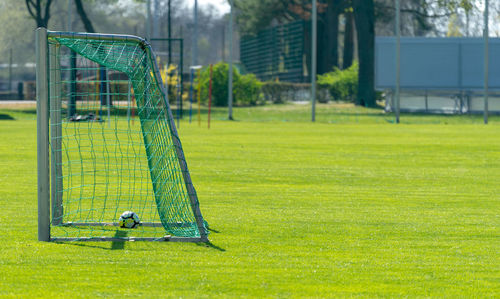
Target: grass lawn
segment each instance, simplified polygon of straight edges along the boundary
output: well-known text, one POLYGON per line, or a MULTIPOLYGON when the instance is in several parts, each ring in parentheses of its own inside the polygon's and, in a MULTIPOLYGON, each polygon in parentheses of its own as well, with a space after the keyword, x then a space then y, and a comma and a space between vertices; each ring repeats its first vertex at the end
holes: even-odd
POLYGON ((0 208, 0 297, 121 297, 125 296, 160 297, 332 297, 347 296, 494 297, 500 295, 500 137, 500 118, 492 117, 488 126, 481 125, 482 116, 438 116, 402 115, 402 125, 391 124, 393 117, 379 111, 340 105, 318 105, 318 123, 309 123, 309 106, 280 105, 235 109, 236 122, 224 121, 226 110, 215 110, 211 129, 181 121, 180 133, 191 174, 200 199, 201 210, 214 232, 209 235, 213 245, 145 242, 110 243, 102 242, 74 243, 45 243, 37 241, 36 158, 36 123, 33 111, 24 107, 10 110, 0 107, 0 208))

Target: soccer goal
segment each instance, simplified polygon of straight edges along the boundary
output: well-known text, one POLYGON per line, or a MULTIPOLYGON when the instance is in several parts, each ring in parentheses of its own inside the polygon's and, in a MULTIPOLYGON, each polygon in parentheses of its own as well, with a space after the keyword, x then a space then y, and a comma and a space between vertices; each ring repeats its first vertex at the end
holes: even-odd
POLYGON ((58 32, 38 28, 36 32, 37 75, 38 213, 38 238, 42 241, 90 241, 144 240, 207 242, 207 224, 202 217, 196 192, 192 183, 165 91, 162 86, 154 54, 149 44, 144 40, 136 36, 58 32), (119 218, 130 211, 138 216, 140 222, 136 228, 128 229, 120 226, 119 218))

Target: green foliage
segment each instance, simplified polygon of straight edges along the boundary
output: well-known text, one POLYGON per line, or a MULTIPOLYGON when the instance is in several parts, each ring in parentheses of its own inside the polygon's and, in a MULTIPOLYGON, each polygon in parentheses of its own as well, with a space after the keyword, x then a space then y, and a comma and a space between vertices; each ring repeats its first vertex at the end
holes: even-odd
POLYGON ((333 99, 339 101, 354 102, 357 93, 358 87, 358 63, 354 62, 348 69, 342 70, 335 68, 332 72, 326 73, 322 75, 318 75, 318 81, 317 79, 318 86, 327 87, 333 99))
MULTIPOLYGON (((281 104, 286 102, 295 101, 299 101, 310 100, 310 93, 311 85, 308 83, 297 83, 278 81, 267 81, 262 83, 262 87, 261 89, 264 99, 272 103, 281 104)), ((327 89, 318 85, 317 92, 317 101, 323 103, 328 102, 327 89)))
POLYGON ((168 83, 168 99, 170 104, 176 104, 179 93, 178 87, 180 86, 180 81, 181 79, 178 72, 178 68, 176 64, 172 64, 168 66, 168 70, 166 66, 165 65, 160 73, 162 84, 168 83), (168 72, 168 76, 167 78, 167 74, 168 72))
POLYGON ((448 36, 446 37, 459 37, 463 36, 463 35, 460 29, 461 29, 461 25, 457 15, 456 14, 452 14, 449 19, 448 25, 447 28, 448 30, 446 35, 448 36))
MULTIPOLYGON (((255 105, 258 103, 260 94, 260 82, 253 74, 245 75, 240 75, 236 68, 233 67, 233 104, 236 106, 255 105)), ((228 73, 229 67, 227 63, 221 62, 213 65, 212 86, 212 105, 220 107, 228 105, 228 73)), ((204 104, 208 103, 209 91, 210 67, 208 66, 202 70, 201 77, 201 83, 202 87, 201 100, 204 104)))
POLYGON ((262 92, 266 100, 278 104, 286 102, 295 100, 294 96, 296 96, 298 91, 308 89, 310 88, 310 84, 298 83, 285 82, 279 81, 267 81, 262 84, 262 92))
POLYGON ((239 30, 244 34, 253 35, 270 25, 273 20, 280 22, 287 22, 296 18, 296 16, 292 16, 289 7, 292 5, 296 5, 300 2, 297 0, 282 1, 278 0, 235 0, 233 5, 238 9, 238 13, 236 16, 236 22, 239 26, 239 30))
POLYGON ((249 106, 258 105, 260 98, 260 92, 262 83, 260 82, 254 74, 249 74, 245 75, 239 75, 239 79, 234 83, 234 94, 236 101, 239 106, 249 106))
POLYGON ((286 92, 293 87, 292 83, 287 82, 273 81, 267 81, 262 83, 262 91, 264 95, 264 97, 267 101, 271 101, 273 103, 284 103, 286 100, 285 92, 286 92))
MULTIPOLYGON (((228 64, 224 63, 218 63, 213 65, 212 76, 212 105, 217 106, 227 106, 228 90, 228 64)), ((210 71, 210 66, 206 66, 202 71, 201 76, 201 82, 202 88, 201 99, 202 103, 208 103, 209 97, 210 71)), ((233 80, 237 81, 239 75, 235 69, 233 69, 233 80)))

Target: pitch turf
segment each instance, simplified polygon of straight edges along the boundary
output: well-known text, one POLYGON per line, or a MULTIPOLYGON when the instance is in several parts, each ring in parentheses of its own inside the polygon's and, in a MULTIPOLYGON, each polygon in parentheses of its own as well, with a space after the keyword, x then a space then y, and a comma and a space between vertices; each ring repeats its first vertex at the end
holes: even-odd
POLYGON ((0 290, 0 296, 23 297, 220 297, 324 297, 347 296, 494 297, 500 294, 500 131, 498 118, 493 118, 488 126, 481 125, 481 116, 403 116, 401 125, 390 124, 392 117, 373 110, 332 105, 318 105, 318 123, 310 124, 307 106, 285 105, 236 109, 236 122, 222 121, 224 111, 216 111, 211 130, 181 121, 180 134, 204 215, 214 231, 210 235, 212 245, 192 244, 133 242, 123 243, 44 243, 36 241, 36 115, 27 111, 0 110, 0 290))

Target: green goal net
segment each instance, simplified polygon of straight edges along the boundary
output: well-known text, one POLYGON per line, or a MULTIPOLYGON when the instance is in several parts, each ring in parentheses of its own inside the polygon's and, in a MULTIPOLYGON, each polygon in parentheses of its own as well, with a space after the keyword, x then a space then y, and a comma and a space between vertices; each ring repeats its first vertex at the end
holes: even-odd
POLYGON ((37 71, 39 173, 39 239, 47 225, 48 240, 174 240, 207 241, 207 226, 201 215, 195 190, 192 184, 183 152, 151 47, 142 39, 133 36, 65 33, 46 31, 42 28, 37 31, 37 71), (132 211, 138 215, 140 223, 135 229, 120 228, 119 217, 126 211, 132 211), (44 107, 47 107, 47 122, 44 126, 44 107), (50 164, 50 173, 44 169, 44 158, 46 164, 50 164), (50 187, 43 188, 49 180, 43 176, 50 176, 50 187), (44 152, 44 140, 47 140, 47 156, 44 152))

